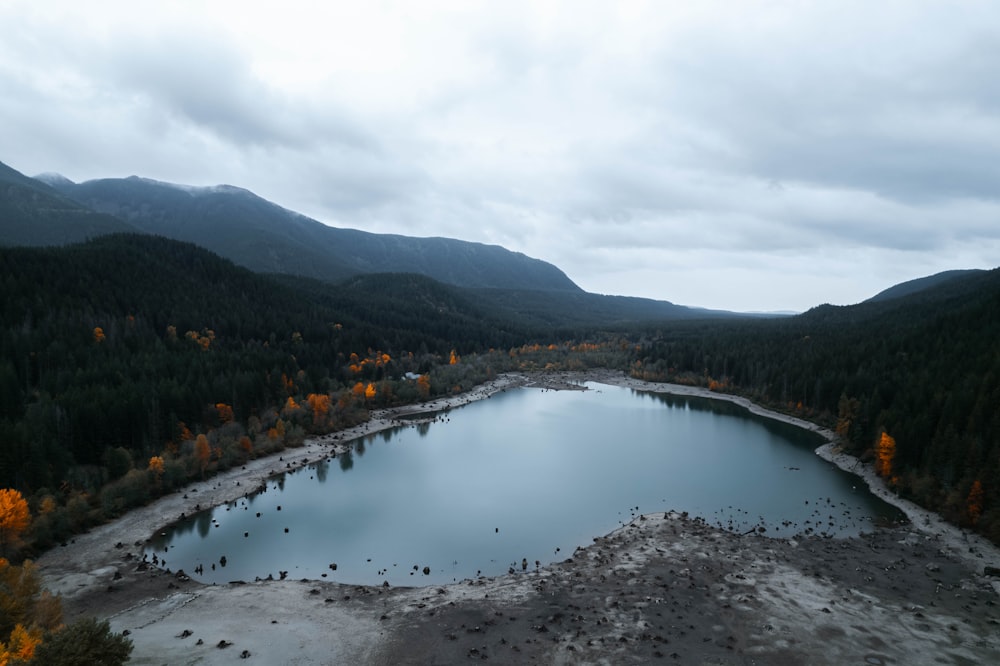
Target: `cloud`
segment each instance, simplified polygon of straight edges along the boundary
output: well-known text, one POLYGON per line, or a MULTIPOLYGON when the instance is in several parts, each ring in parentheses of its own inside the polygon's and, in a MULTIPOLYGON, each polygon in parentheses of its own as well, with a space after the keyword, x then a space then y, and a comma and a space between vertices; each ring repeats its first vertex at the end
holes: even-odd
POLYGON ((330 224, 421 236, 440 235, 500 244, 555 263, 586 288, 718 307, 803 309, 818 302, 859 300, 897 281, 955 267, 990 267, 1000 264, 1000 82, 1000 5, 992 4, 844 2, 560 3, 286 3, 279 11, 229 3, 6 3, 0 10, 6 36, 0 43, 0 160, 28 172, 60 170, 75 179, 135 174, 177 182, 236 184, 330 224))

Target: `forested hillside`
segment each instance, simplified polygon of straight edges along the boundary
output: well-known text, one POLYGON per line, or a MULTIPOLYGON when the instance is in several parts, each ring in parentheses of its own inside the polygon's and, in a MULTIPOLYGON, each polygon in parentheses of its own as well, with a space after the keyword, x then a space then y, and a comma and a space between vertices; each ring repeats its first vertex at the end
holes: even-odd
POLYGON ((800 316, 777 320, 679 324, 657 332, 654 340, 644 344, 633 359, 632 372, 641 378, 695 383, 742 394, 837 428, 852 452, 874 462, 895 490, 957 523, 974 527, 1000 543, 1000 270, 971 273, 901 297, 844 307, 820 306, 800 316))
POLYGON ((0 162, 0 245, 58 245, 82 241, 110 233, 134 231, 126 222, 112 216, 96 212, 68 198, 42 182, 27 177, 0 162))
POLYGON ((911 280, 894 285, 869 298, 866 302, 881 301, 911 295, 947 282, 956 278, 966 277, 973 274, 983 272, 979 270, 951 270, 924 277, 911 280))
POLYGON ((134 177, 95 180, 77 184, 52 178, 53 187, 87 207, 114 216, 147 233, 195 243, 254 271, 300 275, 332 282, 363 273, 406 272, 423 274, 445 283, 462 286, 581 291, 557 266, 497 246, 445 238, 421 238, 332 227, 284 208, 243 189, 231 186, 191 187, 134 177))
MULTIPOLYGON (((843 307, 822 305, 796 317, 756 319, 689 309, 666 302, 591 294, 576 290, 463 288, 411 273, 357 274, 336 283, 301 277, 254 273, 195 245, 150 235, 116 234, 65 247, 0 248, 0 487, 17 488, 31 498, 33 540, 39 547, 160 493, 253 456, 300 443, 307 434, 337 429, 366 419, 370 408, 407 402, 466 388, 508 368, 583 367, 580 352, 591 354, 586 362, 626 368, 625 350, 632 354, 629 370, 639 378, 692 383, 741 394, 837 429, 852 452, 872 461, 894 489, 953 520, 1000 540, 1000 270, 953 272, 896 286, 861 304, 843 307)), ((9 169, 0 173, 10 211, 2 221, 8 232, 23 221, 67 235, 76 216, 97 216, 9 169)))
POLYGON ((512 363, 506 350, 532 341, 529 329, 491 318, 453 288, 416 275, 366 276, 336 287, 320 282, 257 275, 194 245, 146 235, 111 235, 80 245, 56 248, 0 248, 0 402, 0 487, 16 488, 32 498, 34 541, 39 546, 216 469, 223 469, 255 455, 300 443, 307 434, 338 429, 366 419, 370 408, 414 401, 477 384, 512 363), (505 351, 478 356, 494 347, 505 351))
MULTIPOLYGON (((501 247, 446 238, 420 238, 331 227, 262 199, 248 191, 234 186, 188 187, 136 177, 95 180, 77 184, 53 173, 32 179, 0 163, 0 246, 52 246, 78 242, 114 232, 141 232, 196 244, 257 273, 310 278, 332 285, 372 276, 371 288, 390 284, 380 274, 419 274, 451 287, 467 304, 476 303, 481 318, 502 329, 510 328, 506 321, 532 328, 549 336, 570 337, 593 327, 629 327, 637 322, 739 315, 683 307, 666 301, 585 293, 556 266, 501 247)), ((407 311, 395 287, 397 304, 407 311)))

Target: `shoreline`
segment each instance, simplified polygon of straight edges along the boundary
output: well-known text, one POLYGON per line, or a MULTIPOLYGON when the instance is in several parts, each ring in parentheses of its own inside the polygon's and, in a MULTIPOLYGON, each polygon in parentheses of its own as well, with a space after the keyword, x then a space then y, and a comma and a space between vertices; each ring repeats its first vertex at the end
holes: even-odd
MULTIPOLYGON (((826 443, 816 448, 814 452, 822 459, 860 478, 874 495, 901 510, 915 528, 940 542, 941 546, 950 550, 953 556, 963 559, 970 568, 977 568, 982 572, 984 566, 1000 567, 1000 548, 979 535, 945 521, 941 516, 897 495, 889 489, 881 478, 876 475, 872 466, 864 464, 856 457, 843 452, 838 445, 836 433, 812 422, 765 408, 743 397, 713 392, 701 387, 693 387, 677 384, 648 382, 631 378, 623 374, 619 379, 605 383, 637 390, 726 401, 746 408, 750 413, 792 425, 816 433, 825 439, 826 443)), ((1000 581, 990 581, 996 593, 1000 596, 1000 581)))
POLYGON ((114 631, 128 630, 136 645, 131 664, 229 663, 243 652, 263 663, 410 663, 492 657, 504 663, 634 662, 663 657, 717 659, 716 663, 841 663, 863 659, 869 663, 917 662, 943 650, 958 660, 1000 662, 1000 631, 986 612, 973 612, 976 603, 994 604, 1000 583, 983 577, 983 566, 1000 566, 1000 551, 990 543, 980 544, 933 514, 893 496, 867 466, 835 450, 833 433, 803 420, 761 408, 747 399, 688 386, 639 381, 614 370, 506 373, 466 393, 413 405, 373 411, 369 422, 254 461, 164 497, 43 554, 37 562, 45 587, 62 596, 68 619, 90 614, 111 620, 114 631), (184 576, 135 565, 147 537, 187 513, 230 502, 256 490, 266 479, 347 450, 355 439, 436 415, 511 388, 579 389, 584 382, 730 401, 760 415, 820 433, 828 442, 815 451, 824 459, 865 479, 872 491, 902 509, 912 524, 846 540, 784 539, 731 534, 676 512, 643 515, 577 551, 568 559, 531 572, 429 587, 378 588, 308 580, 206 586, 184 576), (584 622, 583 609, 601 609, 594 623, 584 622))
POLYGON ((123 548, 139 548, 155 532, 189 515, 235 501, 255 492, 269 478, 298 469, 333 455, 341 455, 351 449, 355 440, 395 427, 420 423, 419 419, 400 421, 400 417, 424 414, 432 415, 489 397, 496 393, 523 385, 527 378, 503 375, 466 393, 395 408, 373 410, 369 421, 339 432, 306 439, 302 446, 289 448, 230 469, 161 497, 149 504, 132 510, 120 517, 71 538, 65 547, 57 546, 42 554, 36 561, 50 591, 69 599, 95 586, 100 587, 105 563, 120 558, 123 548), (97 571, 94 575, 87 576, 87 570, 97 571))

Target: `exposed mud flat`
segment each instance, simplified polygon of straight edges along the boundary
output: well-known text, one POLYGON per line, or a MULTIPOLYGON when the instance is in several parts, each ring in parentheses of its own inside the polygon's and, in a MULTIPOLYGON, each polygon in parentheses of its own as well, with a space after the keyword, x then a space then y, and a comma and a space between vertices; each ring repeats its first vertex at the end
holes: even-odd
MULTIPOLYGON (((912 520, 910 525, 876 529, 872 534, 850 539, 776 539, 728 532, 675 512, 644 515, 561 562, 537 569, 531 564, 511 575, 428 588, 361 587, 314 581, 268 581, 209 586, 139 563, 143 543, 150 533, 186 513, 231 501, 255 490, 267 477, 342 452, 348 439, 397 424, 400 415, 445 410, 530 381, 547 388, 569 388, 587 380, 658 391, 725 397, 690 388, 638 382, 611 371, 502 377, 469 394, 396 411, 381 411, 366 425, 236 469, 155 502, 43 556, 38 562, 48 588, 63 595, 68 618, 87 613, 110 618, 116 631, 128 630, 135 644, 132 664, 230 664, 243 657, 254 663, 319 664, 358 663, 453 663, 471 658, 501 663, 644 663, 661 660, 686 664, 961 664, 1000 663, 1000 616, 996 583, 983 576, 983 566, 1000 566, 997 549, 913 506, 903 507, 912 520)), ((857 462, 826 447, 823 455, 843 466, 865 472, 857 462)), ((753 407, 759 413, 793 422, 797 420, 753 407)), ((881 482, 871 474, 865 479, 877 489, 881 482)))

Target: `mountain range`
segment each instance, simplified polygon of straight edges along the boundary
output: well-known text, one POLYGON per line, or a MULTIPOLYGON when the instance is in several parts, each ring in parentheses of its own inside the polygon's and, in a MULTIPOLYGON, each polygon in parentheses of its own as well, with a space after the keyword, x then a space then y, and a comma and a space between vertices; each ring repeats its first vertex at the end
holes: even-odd
MULTIPOLYGON (((31 178, 0 162, 0 246, 47 246, 71 244, 113 233, 143 233, 193 243, 255 272, 309 278, 337 284, 371 274, 418 274, 468 291, 468 296, 500 316, 515 317, 536 326, 619 325, 641 322, 740 316, 751 317, 787 316, 794 313, 735 313, 682 306, 667 301, 586 293, 555 265, 498 246, 438 237, 424 238, 332 227, 273 203, 245 189, 229 185, 198 187, 162 182, 136 176, 74 182, 56 173, 47 173, 31 178)), ((971 271, 950 271, 889 287, 865 302, 881 302, 907 295, 968 275, 971 271)))
POLYGON ((652 299, 586 293, 554 265, 498 246, 438 237, 422 238, 331 227, 268 201, 244 189, 228 185, 196 187, 161 182, 135 176, 75 183, 54 173, 30 178, 0 163, 0 244, 11 246, 44 246, 72 244, 110 233, 127 232, 149 234, 194 243, 255 272, 315 279, 330 284, 344 284, 362 275, 414 273, 467 291, 467 296, 489 311, 544 327, 586 325, 618 326, 633 322, 728 316, 732 313, 692 308, 652 299))
MULTIPOLYGON (((721 388, 836 429, 848 451, 867 460, 884 433, 899 441, 889 482, 899 493, 1000 543, 1000 357, 1000 271, 951 271, 899 284, 853 306, 820 305, 793 317, 753 317, 689 308, 662 301, 586 293, 550 264, 496 247, 445 239, 415 239, 330 228, 233 187, 191 188, 134 178, 76 184, 55 175, 34 180, 0 164, 0 402, 0 485, 46 488, 104 466, 111 449, 121 449, 142 460, 159 449, 180 421, 210 427, 218 420, 210 406, 228 402, 241 420, 273 412, 291 396, 332 395, 365 382, 395 381, 389 391, 417 391, 402 378, 417 372, 435 377, 429 392, 439 396, 509 368, 591 364, 627 370, 632 377, 721 388), (391 378, 384 374, 375 360, 384 356, 396 364, 391 378), (981 504, 968 501, 977 486, 984 490, 981 504)), ((382 392, 380 399, 391 405, 395 394, 382 392)))
POLYGON ((560 270, 551 264, 496 246, 437 237, 421 238, 332 227, 264 200, 246 189, 225 185, 210 187, 188 187, 136 177, 94 180, 76 184, 62 177, 42 176, 53 189, 90 210, 116 217, 139 231, 197 244, 256 272, 299 275, 332 282, 363 273, 420 273, 445 283, 463 286, 543 290, 582 291, 560 270))
POLYGON ((81 241, 89 238, 116 232, 135 231, 127 222, 113 216, 97 212, 71 199, 38 180, 28 177, 0 162, 0 244, 13 246, 30 245, 58 245, 81 241))

